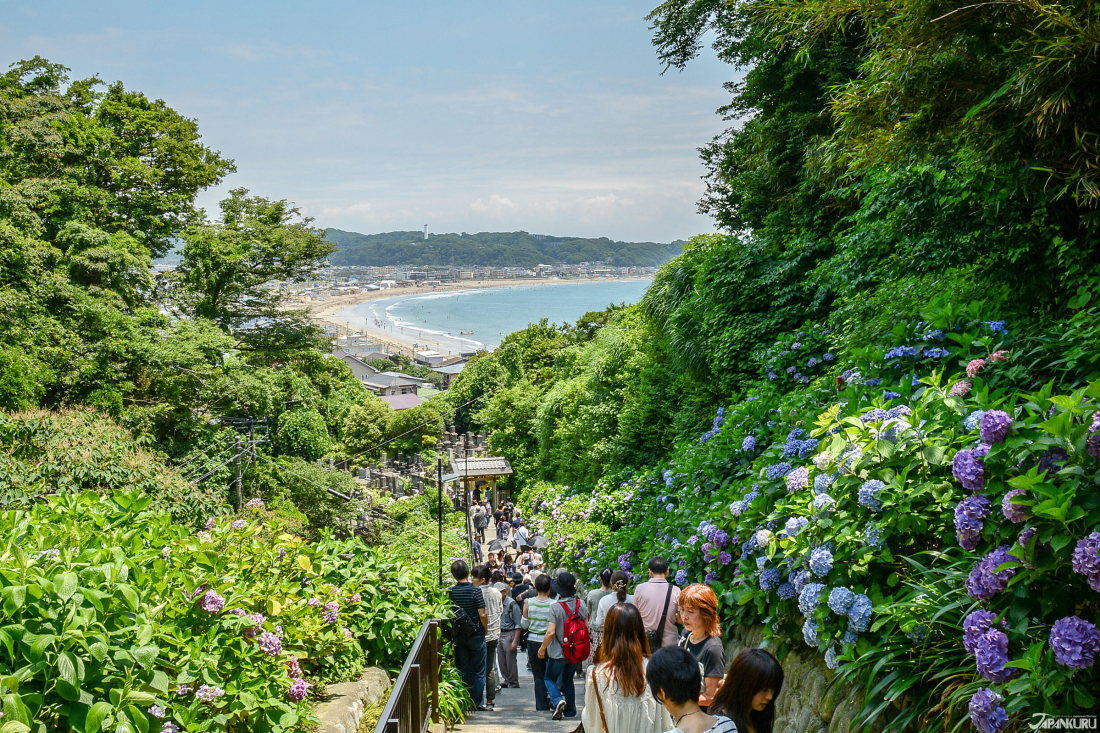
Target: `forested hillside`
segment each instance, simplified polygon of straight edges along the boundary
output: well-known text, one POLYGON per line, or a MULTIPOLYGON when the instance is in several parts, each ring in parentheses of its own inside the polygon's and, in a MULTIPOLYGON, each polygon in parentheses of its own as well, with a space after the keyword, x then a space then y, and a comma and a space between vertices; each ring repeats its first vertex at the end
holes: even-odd
POLYGON ((679 241, 670 244, 621 242, 604 238, 540 237, 524 232, 483 232, 475 234, 431 234, 426 241, 421 232, 396 232, 368 235, 331 229, 326 230, 327 239, 339 247, 331 257, 332 263, 338 265, 385 266, 405 264, 417 266, 502 266, 532 267, 539 264, 574 264, 600 261, 613 266, 659 266, 680 253, 684 243, 679 241))
POLYGON ((508 337, 496 352, 471 361, 450 392, 461 425, 492 431, 491 446, 513 462, 525 512, 550 537, 551 562, 643 572, 648 556, 668 556, 679 583, 707 582, 719 593, 724 624, 759 624, 780 657, 796 644, 817 648, 827 665, 868 692, 861 723, 887 722, 891 729, 998 731, 1028 724, 1032 715, 1096 711, 1100 646, 1100 190, 1097 186, 1100 89, 1096 5, 1088 2, 1045 3, 785 2, 669 0, 650 15, 659 56, 671 69, 683 68, 712 37, 716 54, 745 73, 723 110, 732 127, 702 148, 708 190, 700 203, 726 233, 696 237, 659 274, 642 302, 566 332, 539 323, 508 337))

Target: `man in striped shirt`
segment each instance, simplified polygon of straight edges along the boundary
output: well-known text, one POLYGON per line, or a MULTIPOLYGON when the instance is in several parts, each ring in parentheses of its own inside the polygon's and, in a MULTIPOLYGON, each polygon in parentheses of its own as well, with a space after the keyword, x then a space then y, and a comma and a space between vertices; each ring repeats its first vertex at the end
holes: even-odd
MULTIPOLYGON (((488 628, 488 620, 484 595, 480 589, 469 582, 469 567, 463 559, 453 561, 450 571, 456 582, 447 590, 457 614, 466 614, 473 623, 476 630, 473 634, 461 638, 457 630, 454 639, 455 662, 478 710, 487 710, 483 704, 486 678, 486 632, 488 628)), ((460 625, 456 622, 456 630, 460 625)))

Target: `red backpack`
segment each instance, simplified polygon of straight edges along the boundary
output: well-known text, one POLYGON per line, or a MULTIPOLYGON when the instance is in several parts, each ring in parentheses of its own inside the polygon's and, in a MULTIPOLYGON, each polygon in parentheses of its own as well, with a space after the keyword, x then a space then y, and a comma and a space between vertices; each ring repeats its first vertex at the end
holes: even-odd
POLYGON ((579 616, 580 599, 575 599, 575 606, 571 612, 565 602, 559 602, 568 615, 565 621, 563 629, 563 656, 568 662, 577 663, 585 661, 590 653, 590 636, 586 621, 579 616))

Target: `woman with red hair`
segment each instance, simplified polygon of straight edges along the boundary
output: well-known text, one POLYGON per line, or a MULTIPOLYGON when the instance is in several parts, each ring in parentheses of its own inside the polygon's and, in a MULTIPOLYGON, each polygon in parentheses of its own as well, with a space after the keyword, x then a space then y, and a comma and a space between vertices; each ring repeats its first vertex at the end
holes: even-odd
POLYGON ((582 718, 584 730, 593 733, 661 733, 672 728, 673 722, 667 710, 653 697, 644 677, 650 650, 640 612, 632 603, 617 603, 608 610, 604 621, 602 642, 586 677, 585 702, 582 718))
POLYGON ((704 686, 698 701, 704 711, 710 705, 723 680, 726 670, 726 662, 718 615, 718 603, 714 591, 706 584, 692 584, 683 589, 680 596, 679 622, 685 627, 678 644, 691 654, 700 665, 704 686))

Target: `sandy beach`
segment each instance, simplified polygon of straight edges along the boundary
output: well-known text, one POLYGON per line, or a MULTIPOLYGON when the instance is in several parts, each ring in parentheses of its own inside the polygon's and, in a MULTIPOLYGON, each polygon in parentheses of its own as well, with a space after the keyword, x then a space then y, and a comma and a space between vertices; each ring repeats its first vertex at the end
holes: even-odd
MULTIPOLYGON (((491 288, 598 282, 602 280, 613 281, 635 281, 653 279, 648 277, 627 278, 581 278, 561 279, 557 278, 467 281, 435 287, 399 287, 342 296, 330 296, 322 303, 305 304, 294 302, 288 302, 286 308, 310 310, 312 319, 319 324, 335 327, 342 335, 349 327, 347 322, 335 319, 338 312, 353 305, 386 298, 437 292, 451 292, 465 290, 480 290, 491 288)), ((382 345, 385 352, 412 355, 412 336, 396 336, 390 332, 367 328, 359 324, 350 327, 351 332, 370 335, 382 345)), ((415 342, 447 352, 446 345, 429 337, 418 337, 415 342)))

